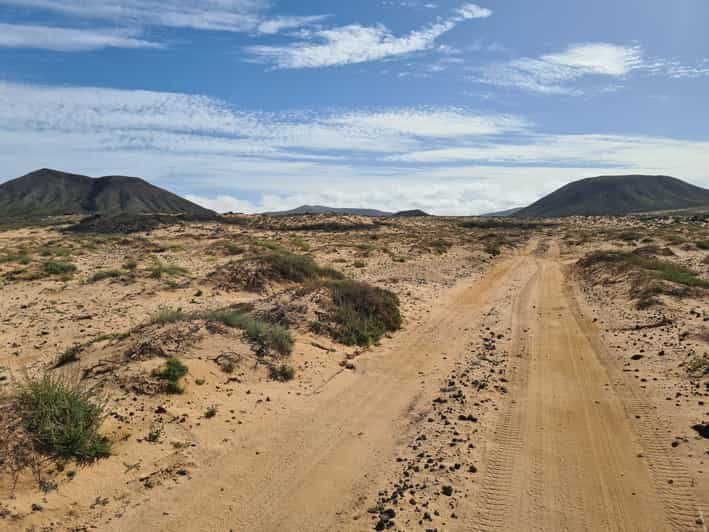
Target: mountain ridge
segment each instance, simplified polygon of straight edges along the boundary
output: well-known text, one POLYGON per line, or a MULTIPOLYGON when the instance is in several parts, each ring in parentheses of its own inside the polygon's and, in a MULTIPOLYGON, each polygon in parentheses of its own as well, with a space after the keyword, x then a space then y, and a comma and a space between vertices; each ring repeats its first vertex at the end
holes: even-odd
POLYGON ((709 205, 709 190, 705 189, 670 176, 634 174, 630 175, 601 176, 586 178, 565 185, 512 215, 518 217, 608 216, 697 207, 709 205))
POLYGON ((151 184, 140 177, 112 175, 97 178, 44 168, 0 184, 0 216, 46 216, 76 214, 160 214, 181 213, 207 215, 215 215, 213 211, 200 206, 164 189, 151 184))

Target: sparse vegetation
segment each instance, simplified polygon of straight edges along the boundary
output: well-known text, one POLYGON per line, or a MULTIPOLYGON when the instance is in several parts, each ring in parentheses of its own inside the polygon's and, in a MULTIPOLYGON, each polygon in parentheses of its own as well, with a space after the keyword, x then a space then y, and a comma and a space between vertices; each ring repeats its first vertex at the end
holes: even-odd
POLYGON ((269 368, 269 375, 271 379, 282 382, 286 382, 295 379, 295 370, 293 367, 286 364, 281 364, 279 365, 274 365, 269 368))
POLYGON ((367 346, 379 340, 385 333, 397 330, 401 325, 401 320, 398 297, 392 292, 361 282, 349 280, 333 281, 328 285, 331 291, 334 308, 330 318, 334 325, 328 328, 335 339, 346 345, 356 345, 367 346))
POLYGON ((190 275, 188 270, 182 267, 175 265, 170 265, 164 264, 157 260, 154 265, 148 268, 149 273, 151 278, 159 279, 163 277, 164 275, 169 276, 181 276, 186 277, 190 275))
POLYGON ((70 275, 77 271, 77 267, 71 263, 56 261, 49 261, 42 264, 42 271, 45 275, 49 276, 60 275, 65 276, 70 275))
POLYGON ((429 247, 435 252, 439 254, 444 254, 448 252, 452 245, 451 243, 444 239, 439 238, 430 242, 429 247))
POLYGON ((122 273, 124 273, 119 270, 104 270, 93 273, 87 280, 88 283, 95 283, 106 279, 115 278, 121 277, 122 273))
POLYGON ((186 376, 189 370, 180 360, 174 357, 172 357, 167 359, 163 367, 159 370, 156 373, 158 377, 166 382, 166 392, 172 394, 181 394, 184 390, 180 382, 184 376, 186 376))
POLYGON ((16 397, 16 407, 24 428, 30 436, 39 451, 60 459, 74 459, 80 462, 90 462, 110 455, 111 443, 98 432, 105 416, 103 403, 95 391, 78 382, 72 381, 65 377, 46 374, 41 377, 29 380, 19 386, 16 397))
POLYGON ((691 359, 687 365, 687 370, 688 374, 692 377, 699 378, 709 375, 709 356, 706 355, 702 356, 696 356, 691 359))
POLYGON ((68 348, 64 351, 58 355, 53 365, 53 368, 59 368, 68 364, 79 361, 79 356, 83 348, 77 344, 68 348))
POLYGON ((218 412, 218 408, 216 405, 212 405, 207 408, 207 409, 205 413, 205 418, 210 419, 216 416, 218 412))
POLYGON ((582 268, 589 268, 596 264, 603 263, 613 266, 616 270, 623 271, 636 270, 648 277, 659 279, 690 287, 709 288, 709 281, 701 278, 694 271, 675 263, 631 252, 602 251, 589 254, 578 262, 582 268))

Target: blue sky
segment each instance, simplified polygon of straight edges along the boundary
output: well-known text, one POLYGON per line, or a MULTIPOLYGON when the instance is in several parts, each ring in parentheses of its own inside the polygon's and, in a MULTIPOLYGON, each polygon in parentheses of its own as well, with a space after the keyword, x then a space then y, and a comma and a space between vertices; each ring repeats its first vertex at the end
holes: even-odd
POLYGON ((363 0, 356 2, 270 0, 0 0, 0 182, 44 166, 92 175, 135 174, 219 210, 261 211, 293 207, 305 203, 397 209, 420 208, 439 214, 473 214, 525 204, 569 181, 598 174, 663 173, 709 187, 709 32, 709 3, 704 0, 534 1, 493 0, 478 4, 445 0, 363 0))

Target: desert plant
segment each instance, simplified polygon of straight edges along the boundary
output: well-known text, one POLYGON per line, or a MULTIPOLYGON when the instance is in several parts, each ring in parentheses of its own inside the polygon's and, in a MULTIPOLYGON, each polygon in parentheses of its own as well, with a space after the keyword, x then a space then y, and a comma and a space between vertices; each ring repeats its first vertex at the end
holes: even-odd
POLYGON ((218 412, 218 407, 215 405, 210 405, 205 412, 205 418, 210 419, 214 417, 215 417, 218 412))
POLYGON ((53 368, 59 368, 70 363, 75 362, 79 360, 79 355, 83 349, 79 343, 68 348, 64 351, 58 355, 53 365, 53 368))
POLYGON ((113 278, 117 278, 121 276, 122 272, 118 270, 104 270, 93 273, 87 280, 87 283, 95 283, 106 279, 113 278))
POLYGON ((110 455, 111 445, 108 439, 100 435, 99 430, 104 419, 104 404, 95 390, 65 377, 46 374, 38 378, 29 380, 19 385, 16 397, 16 406, 24 427, 40 451, 57 458, 66 459, 75 459, 80 462, 89 462, 110 455))
POLYGON ((398 297, 392 292, 361 282, 349 280, 333 281, 328 285, 331 291, 334 308, 331 318, 335 325, 331 331, 335 339, 346 345, 368 345, 379 340, 385 333, 399 329, 401 325, 401 317, 398 297))
POLYGON ((172 357, 167 359, 163 367, 157 372, 157 376, 166 382, 166 392, 173 394, 181 394, 184 390, 179 381, 190 371, 179 359, 172 357))
POLYGON ((56 261, 48 261, 42 264, 42 272, 46 275, 69 275, 77 271, 77 267, 71 263, 56 261))
POLYGON ((271 379, 276 380, 281 382, 285 382, 294 379, 295 375, 295 370, 292 366, 285 364, 281 364, 279 365, 274 365, 269 368, 269 375, 271 379))

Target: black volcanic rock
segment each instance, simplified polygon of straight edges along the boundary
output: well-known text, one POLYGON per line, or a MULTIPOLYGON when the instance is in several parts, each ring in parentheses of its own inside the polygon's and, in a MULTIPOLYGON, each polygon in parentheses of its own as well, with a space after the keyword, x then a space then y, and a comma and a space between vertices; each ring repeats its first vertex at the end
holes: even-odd
POLYGON ((102 214, 106 215, 129 214, 171 214, 214 215, 211 211, 136 177, 112 176, 94 178, 47 169, 41 169, 16 179, 0 184, 0 217, 23 216, 44 216, 74 214, 102 214))
POLYGON ((559 217, 580 215, 585 216, 621 215, 633 213, 680 209, 695 207, 709 206, 709 190, 695 186, 675 178, 666 176, 626 175, 628 176, 605 176, 583 179, 566 185, 516 213, 516 217, 559 217))

